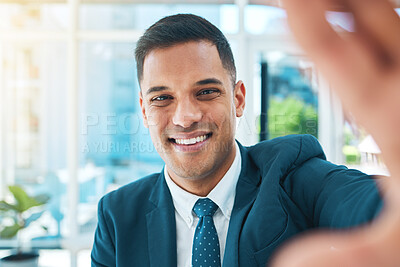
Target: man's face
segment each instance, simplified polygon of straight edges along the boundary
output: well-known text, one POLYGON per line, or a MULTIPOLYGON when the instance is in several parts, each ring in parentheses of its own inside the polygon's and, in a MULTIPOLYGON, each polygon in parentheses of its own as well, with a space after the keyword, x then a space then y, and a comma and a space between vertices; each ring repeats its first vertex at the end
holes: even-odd
POLYGON ((189 179, 220 179, 234 160, 234 136, 236 124, 236 118, 242 115, 245 102, 245 88, 240 80, 233 89, 233 83, 228 72, 223 66, 216 47, 210 43, 205 41, 193 42, 195 41, 176 45, 171 47, 153 50, 145 57, 141 85, 140 103, 144 119, 145 126, 149 128, 152 140, 159 154, 165 162, 171 178, 189 179))

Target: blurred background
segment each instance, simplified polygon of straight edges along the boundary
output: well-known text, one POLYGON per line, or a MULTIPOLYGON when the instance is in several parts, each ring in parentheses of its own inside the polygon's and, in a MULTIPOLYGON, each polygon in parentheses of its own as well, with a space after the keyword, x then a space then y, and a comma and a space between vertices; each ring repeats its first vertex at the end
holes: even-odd
MULTIPOLYGON (((243 80, 247 88, 247 105, 245 115, 238 123, 237 139, 245 145, 252 145, 259 141, 289 134, 311 134, 319 139, 329 160, 373 174, 386 174, 386 170, 380 159, 380 151, 370 136, 355 125, 350 117, 343 114, 340 103, 330 90, 329 85, 320 75, 293 40, 287 25, 285 12, 272 1, 238 0, 175 1, 171 0, 148 1, 142 0, 0 0, 0 199, 11 198, 7 185, 19 184, 31 195, 46 193, 51 197, 43 215, 21 234, 28 244, 40 252, 40 266, 90 266, 90 251, 97 221, 96 214, 98 200, 106 193, 151 173, 161 171, 163 164, 151 142, 150 136, 141 119, 138 97, 139 87, 136 75, 134 55, 135 44, 145 29, 162 17, 178 13, 194 13, 207 19, 220 28, 230 41, 235 56, 239 79, 243 80)), ((351 19, 345 13, 330 12, 326 15, 337 30, 352 30, 351 19)), ((0 239, 0 257, 16 246, 16 239, 0 239)))

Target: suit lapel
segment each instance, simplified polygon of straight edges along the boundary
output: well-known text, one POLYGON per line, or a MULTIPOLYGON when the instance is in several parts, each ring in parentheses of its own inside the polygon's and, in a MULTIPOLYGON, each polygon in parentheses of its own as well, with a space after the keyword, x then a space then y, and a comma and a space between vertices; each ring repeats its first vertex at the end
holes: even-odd
POLYGON ((164 178, 164 172, 162 171, 155 185, 152 193, 150 196, 149 200, 154 208, 148 213, 146 215, 148 238, 148 244, 150 261, 150 265, 155 267, 158 266, 177 266, 176 230, 175 213, 171 195, 164 178))
POLYGON ((257 195, 259 188, 258 186, 260 182, 260 174, 258 168, 252 164, 249 159, 247 150, 238 143, 239 145, 242 161, 241 171, 236 188, 236 193, 233 211, 230 220, 223 263, 224 267, 239 266, 238 252, 240 231, 242 228, 243 223, 257 195))

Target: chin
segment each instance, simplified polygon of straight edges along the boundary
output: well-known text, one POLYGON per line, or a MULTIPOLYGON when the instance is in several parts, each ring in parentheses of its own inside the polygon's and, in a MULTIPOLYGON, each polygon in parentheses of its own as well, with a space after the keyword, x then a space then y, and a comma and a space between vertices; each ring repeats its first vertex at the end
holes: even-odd
POLYGON ((199 180, 204 178, 208 176, 212 171, 212 167, 206 168, 206 166, 193 166, 194 161, 189 161, 191 162, 183 162, 179 163, 179 166, 187 166, 187 168, 176 167, 173 169, 174 173, 180 177, 187 179, 195 180, 199 180))

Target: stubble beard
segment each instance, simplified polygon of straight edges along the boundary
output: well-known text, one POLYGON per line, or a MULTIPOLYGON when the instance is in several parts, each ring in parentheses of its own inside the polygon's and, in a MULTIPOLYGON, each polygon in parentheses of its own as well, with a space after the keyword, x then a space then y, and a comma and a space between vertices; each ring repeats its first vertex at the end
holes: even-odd
POLYGON ((199 152, 200 153, 204 153, 204 158, 200 162, 194 155, 192 160, 189 156, 183 156, 188 158, 179 160, 179 156, 172 159, 164 154, 164 160, 167 166, 167 170, 170 172, 173 172, 173 176, 177 176, 186 180, 195 181, 211 179, 214 179, 215 174, 218 173, 219 169, 223 168, 230 156, 233 152, 234 145, 234 141, 224 144, 220 144, 213 147, 211 143, 209 147, 199 152))

